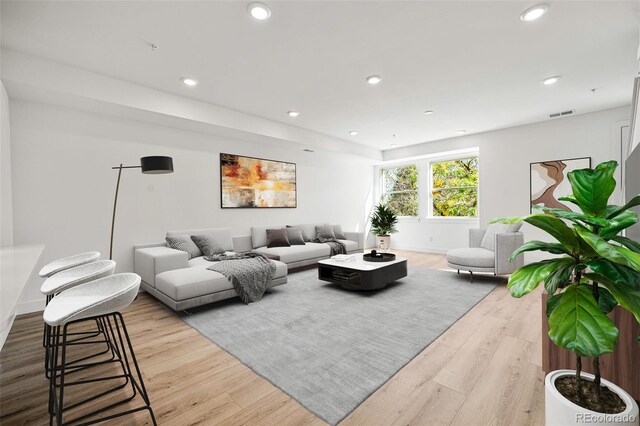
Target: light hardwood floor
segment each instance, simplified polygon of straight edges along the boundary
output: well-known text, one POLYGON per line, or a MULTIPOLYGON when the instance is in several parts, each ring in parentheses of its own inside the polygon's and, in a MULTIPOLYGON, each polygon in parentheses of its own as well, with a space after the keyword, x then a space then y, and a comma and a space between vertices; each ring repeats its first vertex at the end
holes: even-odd
MULTIPOLYGON (((342 425, 540 425, 544 424, 543 383, 541 360, 540 295, 516 299, 510 297, 502 280, 500 285, 343 420, 342 425)), ((325 423, 297 402, 194 330, 152 297, 142 294, 124 313, 158 423, 165 425, 217 424, 224 425, 311 425, 325 423)), ((0 353, 0 424, 48 424, 47 403, 47 384, 42 371, 41 314, 31 314, 17 318, 6 344, 0 353)), ((410 267, 446 268, 445 256, 397 250, 397 253, 408 258, 410 267)), ((113 424, 144 424, 149 422, 147 413, 139 413, 113 424)))

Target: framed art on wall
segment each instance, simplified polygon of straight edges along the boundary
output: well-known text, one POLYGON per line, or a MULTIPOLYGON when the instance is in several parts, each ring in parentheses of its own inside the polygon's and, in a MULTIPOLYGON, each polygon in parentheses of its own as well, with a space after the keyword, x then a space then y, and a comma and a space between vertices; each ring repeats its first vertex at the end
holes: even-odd
POLYGON ((591 157, 580 158, 530 163, 530 213, 542 213, 542 209, 534 207, 537 205, 543 205, 544 207, 564 209, 570 211, 579 211, 578 207, 566 201, 560 201, 559 198, 573 194, 572 193, 571 185, 567 177, 568 173, 574 170, 591 167, 591 157))
POLYGON ((297 208, 296 170, 296 164, 292 163, 221 153, 220 158, 221 208, 297 208))

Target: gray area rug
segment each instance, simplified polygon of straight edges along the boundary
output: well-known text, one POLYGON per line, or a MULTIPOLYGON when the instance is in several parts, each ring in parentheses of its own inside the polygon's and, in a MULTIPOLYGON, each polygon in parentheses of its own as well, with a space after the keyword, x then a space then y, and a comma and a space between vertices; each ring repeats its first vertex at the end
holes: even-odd
POLYGON ((409 269, 409 276, 380 291, 362 293, 343 290, 338 286, 317 279, 317 270, 290 273, 287 284, 276 287, 259 302, 246 305, 235 299, 189 310, 192 316, 182 314, 182 318, 194 328, 330 424, 337 424, 414 357, 488 294, 499 281, 478 280, 471 285, 465 275, 430 269, 409 269))

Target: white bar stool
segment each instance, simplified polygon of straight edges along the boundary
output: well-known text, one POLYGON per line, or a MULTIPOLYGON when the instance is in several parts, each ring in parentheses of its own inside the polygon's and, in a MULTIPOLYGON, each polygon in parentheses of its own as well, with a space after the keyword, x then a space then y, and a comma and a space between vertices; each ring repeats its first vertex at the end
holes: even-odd
POLYGON ((46 265, 40 270, 39 275, 42 277, 49 277, 66 269, 97 261, 100 257, 100 253, 96 251, 91 251, 59 259, 51 262, 46 265))
POLYGON ((137 274, 123 273, 113 275, 78 285, 62 292, 50 301, 43 314, 44 321, 52 328, 53 345, 49 368, 51 372, 49 400, 50 424, 55 421, 57 425, 74 423, 93 424, 147 409, 155 426, 156 421, 125 324, 120 311, 130 305, 137 295, 141 279, 137 274), (68 381, 67 361, 68 329, 70 325, 86 321, 94 321, 101 318, 108 328, 114 348, 122 367, 122 374, 84 378, 74 381, 68 381), (126 379, 125 383, 65 407, 64 397, 66 388, 119 379, 126 379), (92 402, 107 394, 123 387, 131 383, 132 395, 86 414, 80 415, 72 419, 63 419, 65 412, 88 402, 92 402), (98 418, 93 418, 103 412, 133 400, 139 392, 144 404, 135 408, 129 408, 124 411, 98 418), (134 373, 130 361, 133 361, 134 373))
MULTIPOLYGON (((43 266, 39 273, 39 276, 45 278, 50 277, 55 274, 64 270, 85 264, 97 261, 100 257, 100 253, 96 251, 90 251, 55 260, 43 266)), ((43 331, 43 347, 47 348, 46 335, 47 335, 46 324, 43 331)), ((45 307, 54 295, 52 294, 46 296, 45 307)))
MULTIPOLYGON (((112 275, 115 269, 116 262, 109 260, 99 260, 94 262, 85 264, 60 271, 46 279, 41 287, 41 291, 47 298, 48 303, 54 295, 73 287, 96 279, 112 275)), ((114 356, 108 337, 108 333, 105 332, 105 325, 102 320, 96 320, 97 330, 88 332, 76 332, 67 334, 78 336, 76 339, 67 343, 72 345, 87 344, 106 344, 106 350, 90 355, 67 364, 68 366, 75 364, 76 369, 83 366, 77 364, 90 358, 96 357, 111 351, 114 356), (87 340, 103 335, 103 339, 97 341, 93 340, 87 340)), ((44 323, 44 340, 46 350, 45 355, 45 375, 49 379, 49 359, 51 344, 51 327, 44 323)))

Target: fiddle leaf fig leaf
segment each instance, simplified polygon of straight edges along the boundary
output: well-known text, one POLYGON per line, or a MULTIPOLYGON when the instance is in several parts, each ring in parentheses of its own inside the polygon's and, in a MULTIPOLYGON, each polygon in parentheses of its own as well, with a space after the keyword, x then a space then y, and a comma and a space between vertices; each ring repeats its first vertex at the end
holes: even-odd
POLYGON ((620 231, 629 227, 637 223, 639 218, 635 212, 630 210, 627 210, 620 213, 616 216, 608 220, 609 224, 601 230, 600 235, 604 237, 617 235, 620 231))
POLYGON ((551 243, 534 240, 528 242, 524 244, 515 251, 514 252, 509 259, 510 262, 514 260, 521 253, 530 251, 539 250, 545 251, 554 254, 571 254, 562 244, 556 243, 551 243))
POLYGON ((546 306, 546 313, 547 319, 551 314, 555 309, 556 309, 560 302, 562 298, 562 293, 560 293, 550 297, 547 301, 546 306))
POLYGON ((621 212, 629 209, 636 206, 640 205, 640 195, 637 195, 634 197, 628 202, 623 206, 619 207, 608 212, 607 217, 608 218, 612 218, 616 216, 621 212))
POLYGON ((575 170, 568 173, 568 178, 573 191, 573 195, 584 214, 597 217, 604 217, 607 210, 607 203, 616 186, 616 182, 613 176, 618 164, 616 161, 610 161, 599 164, 595 169, 585 169, 575 170))
POLYGON ((549 317, 549 336, 553 342, 559 346, 574 352, 579 356, 598 357, 615 349, 619 332, 615 325, 601 310, 588 287, 575 285, 570 285, 563 291, 561 299, 549 317))
POLYGON ((621 236, 613 236, 609 238, 609 239, 619 243, 629 249, 637 253, 640 253, 640 243, 637 242, 628 238, 621 236))
POLYGON ((577 266, 575 262, 571 257, 572 262, 568 262, 558 266, 555 270, 550 273, 544 280, 545 289, 549 295, 554 295, 556 291, 560 285, 569 283, 569 280, 574 269, 577 266))
POLYGON ((640 271, 640 253, 636 253, 626 248, 608 243, 607 241, 598 235, 580 227, 575 227, 576 231, 583 240, 591 246, 596 253, 602 257, 616 263, 628 266, 636 271, 640 271))
POLYGON ((518 298, 533 291, 542 282, 555 270, 565 264, 572 264, 576 261, 570 257, 561 257, 563 258, 545 260, 540 262, 530 264, 520 268, 510 275, 507 286, 512 296, 518 298))

